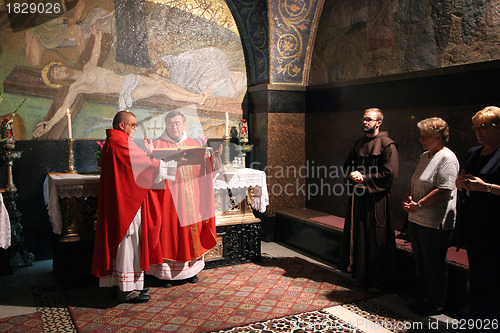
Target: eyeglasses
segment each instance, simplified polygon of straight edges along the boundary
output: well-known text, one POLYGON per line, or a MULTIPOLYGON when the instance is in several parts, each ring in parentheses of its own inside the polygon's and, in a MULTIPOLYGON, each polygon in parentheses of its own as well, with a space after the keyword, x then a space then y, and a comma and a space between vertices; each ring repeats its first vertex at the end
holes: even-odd
POLYGON ((490 123, 488 124, 483 123, 479 125, 473 125, 472 128, 473 131, 482 130, 483 130, 490 127, 496 127, 498 126, 494 123, 490 123))
POLYGON ((365 122, 369 123, 375 121, 379 121, 376 119, 366 118, 362 118, 362 122, 364 123, 365 122))
POLYGON ((123 122, 124 124, 128 124, 129 125, 134 129, 138 128, 137 127, 137 123, 131 123, 123 122))
POLYGON ((168 123, 167 126, 168 127, 170 128, 175 127, 179 128, 180 127, 185 123, 182 122, 170 122, 172 123, 168 123))

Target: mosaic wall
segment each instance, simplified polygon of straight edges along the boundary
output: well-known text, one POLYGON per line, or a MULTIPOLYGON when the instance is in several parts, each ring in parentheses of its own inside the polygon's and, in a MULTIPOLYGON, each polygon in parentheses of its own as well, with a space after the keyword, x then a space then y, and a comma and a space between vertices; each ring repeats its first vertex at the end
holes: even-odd
POLYGON ((232 12, 246 48, 247 66, 249 66, 249 71, 248 85, 250 86, 269 82, 269 27, 267 15, 267 8, 265 0, 227 0, 227 3, 232 12))
POLYGON ((500 59, 500 0, 354 0, 350 1, 336 0, 327 0, 322 11, 311 63, 310 84, 315 85, 417 71, 500 59))
MULTIPOLYGON (((67 12, 48 18, 40 13, 32 17, 38 24, 15 26, 8 14, 10 0, 2 0, 0 4, 0 80, 4 87, 3 99, 0 104, 0 115, 8 116, 26 98, 25 102, 16 114, 14 124, 16 139, 59 139, 67 136, 66 110, 70 110, 74 139, 105 138, 105 128, 110 128, 112 118, 119 109, 128 109, 136 114, 140 125, 137 135, 147 134, 152 138, 161 135, 164 113, 179 108, 188 115, 190 136, 222 137, 225 129, 225 112, 229 113, 231 122, 237 123, 242 116, 241 103, 245 94, 247 82, 245 61, 239 33, 230 10, 224 0, 80 0, 68 3, 67 12)), ((49 1, 59 4, 59 0, 49 1)))
POLYGON ((312 0, 299 1, 295 0, 271 0, 270 20, 272 20, 271 41, 271 83, 285 83, 307 85, 308 73, 310 58, 311 47, 320 12, 324 1, 312 0))

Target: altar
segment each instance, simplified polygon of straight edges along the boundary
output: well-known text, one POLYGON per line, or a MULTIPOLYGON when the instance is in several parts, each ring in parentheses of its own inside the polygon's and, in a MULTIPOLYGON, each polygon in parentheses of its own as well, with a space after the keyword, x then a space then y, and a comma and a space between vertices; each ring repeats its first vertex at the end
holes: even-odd
POLYGON ((49 173, 44 182, 43 187, 44 200, 47 207, 50 222, 52 226, 53 233, 60 236, 60 242, 68 242, 77 241, 94 238, 97 206, 97 200, 99 189, 99 182, 100 178, 99 174, 93 174, 49 173))
POLYGON ((85 280, 89 278, 92 259, 97 213, 97 200, 99 188, 99 175, 90 173, 86 174, 56 173, 48 173, 43 185, 43 194, 54 236, 53 243, 53 269, 55 278, 62 284, 79 279, 85 280))
POLYGON ((260 230, 260 220, 253 215, 254 210, 264 213, 269 203, 269 198, 267 190, 266 175, 263 171, 247 168, 235 168, 233 169, 226 169, 214 175, 214 186, 217 240, 217 245, 205 255, 206 267, 216 267, 256 261, 260 261, 261 257, 260 230))
MULTIPOLYGON (((205 257, 207 268, 257 261, 261 260, 260 231, 260 220, 254 216, 253 211, 265 212, 269 201, 265 173, 259 170, 244 168, 235 168, 218 172, 214 176, 214 186, 215 196, 217 244, 205 257)), ((49 217, 56 240, 54 246, 54 272, 63 278, 74 273, 90 272, 90 268, 97 215, 97 201, 100 175, 94 174, 49 173, 46 178, 43 187, 45 203, 47 207, 49 217)))

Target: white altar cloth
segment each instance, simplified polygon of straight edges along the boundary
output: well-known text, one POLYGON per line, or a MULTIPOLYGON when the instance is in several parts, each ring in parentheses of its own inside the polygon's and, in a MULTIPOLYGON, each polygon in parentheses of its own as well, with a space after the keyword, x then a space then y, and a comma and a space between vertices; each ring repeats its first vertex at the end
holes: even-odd
POLYGON ((55 234, 61 234, 62 230, 62 220, 61 209, 59 203, 59 198, 83 197, 92 196, 98 197, 99 187, 99 182, 100 176, 97 174, 84 174, 54 173, 47 176, 44 182, 43 189, 44 198, 47 208, 50 221, 55 234))
POLYGON ((254 192, 254 208, 263 214, 269 204, 269 199, 265 172, 259 170, 247 168, 238 168, 234 169, 226 169, 219 172, 215 175, 214 182, 214 190, 255 187, 259 190, 254 192))
MULTIPOLYGON (((45 203, 47 207, 49 217, 54 233, 59 235, 62 231, 62 218, 61 209, 59 203, 59 198, 84 197, 92 196, 97 197, 99 192, 99 182, 100 176, 97 174, 82 174, 55 173, 47 175, 43 185, 43 191, 45 203)), ((215 175, 214 182, 214 189, 218 190, 222 189, 243 188, 253 187, 257 189, 254 193, 254 208, 263 214, 269 204, 269 199, 265 172, 259 170, 247 168, 241 168, 239 169, 230 169, 219 172, 215 175)))
POLYGON ((10 247, 11 243, 11 230, 10 219, 6 208, 4 204, 3 199, 2 193, 0 193, 0 248, 6 249, 10 247))

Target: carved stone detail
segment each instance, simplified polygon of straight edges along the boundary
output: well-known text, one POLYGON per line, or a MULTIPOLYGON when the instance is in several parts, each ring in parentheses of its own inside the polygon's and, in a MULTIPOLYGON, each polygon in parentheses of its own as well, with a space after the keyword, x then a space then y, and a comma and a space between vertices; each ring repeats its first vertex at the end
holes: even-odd
POLYGON ((222 257, 211 259, 206 258, 206 267, 211 268, 238 264, 256 261, 261 261, 260 222, 255 222, 253 223, 237 224, 217 226, 217 235, 223 236, 222 245, 222 257))

